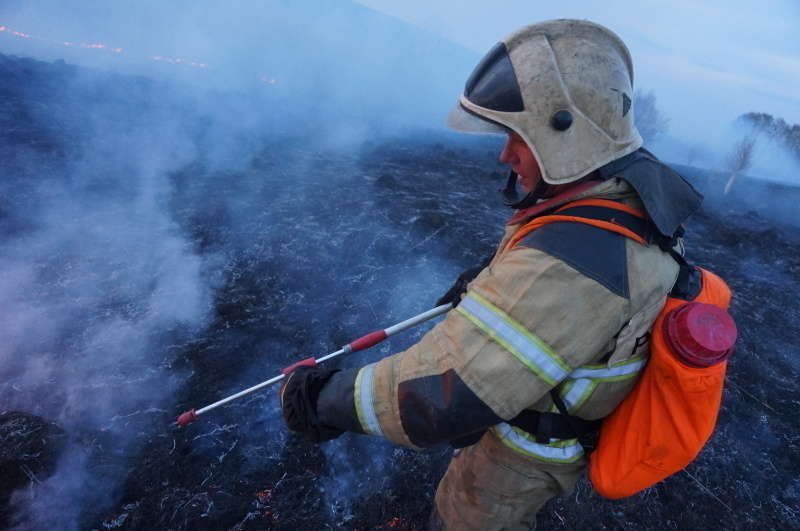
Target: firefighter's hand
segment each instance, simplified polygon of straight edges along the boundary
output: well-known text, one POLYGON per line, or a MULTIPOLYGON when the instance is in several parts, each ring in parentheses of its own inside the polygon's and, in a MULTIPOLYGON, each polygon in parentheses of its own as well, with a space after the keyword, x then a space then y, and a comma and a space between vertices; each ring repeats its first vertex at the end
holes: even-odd
POLYGON ((333 439, 339 437, 344 431, 332 427, 323 425, 320 421, 317 414, 317 401, 321 390, 328 381, 339 370, 325 370, 307 365, 297 364, 287 373, 280 390, 280 399, 282 414, 287 427, 293 432, 306 435, 315 443, 333 439))
POLYGON ((436 302, 437 307, 451 302, 454 308, 461 302, 462 295, 466 293, 468 284, 473 281, 483 269, 489 265, 491 257, 482 263, 482 265, 471 268, 461 273, 452 287, 440 298, 436 302))

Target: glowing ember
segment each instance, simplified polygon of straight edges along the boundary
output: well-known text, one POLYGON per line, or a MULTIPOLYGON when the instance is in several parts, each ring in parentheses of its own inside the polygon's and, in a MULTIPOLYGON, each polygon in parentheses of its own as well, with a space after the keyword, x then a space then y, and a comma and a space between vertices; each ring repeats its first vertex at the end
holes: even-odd
POLYGON ((416 525, 411 523, 405 518, 394 517, 389 521, 375 529, 385 529, 408 530, 414 530, 419 529, 416 525))
POLYGON ((270 489, 266 489, 262 491, 257 493, 256 495, 261 503, 265 503, 269 502, 271 497, 272 492, 270 489))
POLYGON ((272 494, 272 489, 266 489, 256 494, 257 500, 255 504, 256 508, 262 510, 263 517, 267 518, 274 522, 277 520, 277 514, 273 512, 272 502, 271 498, 272 494))

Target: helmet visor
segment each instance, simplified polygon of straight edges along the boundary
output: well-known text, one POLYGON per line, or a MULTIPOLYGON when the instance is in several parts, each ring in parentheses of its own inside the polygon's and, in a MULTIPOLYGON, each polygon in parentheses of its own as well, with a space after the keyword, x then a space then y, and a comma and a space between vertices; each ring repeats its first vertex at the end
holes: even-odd
POLYGON ((524 110, 524 105, 519 84, 505 45, 501 41, 479 63, 467 81, 464 93, 465 98, 477 106, 491 110, 503 112, 520 112, 524 110))

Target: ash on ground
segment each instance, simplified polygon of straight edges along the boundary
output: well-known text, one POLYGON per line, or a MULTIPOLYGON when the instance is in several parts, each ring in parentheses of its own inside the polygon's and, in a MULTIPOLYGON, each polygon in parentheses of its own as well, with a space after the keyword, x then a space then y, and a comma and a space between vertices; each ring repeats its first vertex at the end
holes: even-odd
MULTIPOLYGON (((330 143, 333 128, 305 128, 273 102, 241 102, 242 95, 216 95, 212 108, 149 80, 106 75, 0 56, 0 291, 2 298, 0 399, 8 411, 32 412, 58 425, 42 438, 59 450, 25 477, 3 475, 6 525, 23 529, 424 529, 437 484, 452 454, 444 445, 417 453, 370 437, 347 435, 316 447, 289 434, 281 421, 275 389, 260 392, 204 415, 184 429, 173 423, 179 413, 209 404, 273 376, 293 361, 334 351, 352 339, 428 310, 458 275, 494 250, 510 212, 501 206, 497 190, 503 186, 507 170, 495 160, 504 140, 425 131, 369 135, 358 142, 330 143)), ((748 202, 748 196, 718 198, 723 182, 709 172, 677 168, 710 198, 705 209, 687 223, 688 258, 726 278, 734 292, 732 312, 741 334, 730 364, 717 430, 697 460, 685 470, 629 499, 604 501, 582 479, 572 497, 550 501, 538 516, 540 529, 787 529, 800 527, 800 430, 797 328, 800 293, 800 244, 795 223, 748 202)), ((431 326, 425 325, 329 366, 360 366, 410 346, 431 326)), ((798 189, 786 186, 779 200, 797 203, 798 189)), ((22 440, 35 452, 39 440, 22 440)), ((18 441, 1 447, 5 457, 18 441)))

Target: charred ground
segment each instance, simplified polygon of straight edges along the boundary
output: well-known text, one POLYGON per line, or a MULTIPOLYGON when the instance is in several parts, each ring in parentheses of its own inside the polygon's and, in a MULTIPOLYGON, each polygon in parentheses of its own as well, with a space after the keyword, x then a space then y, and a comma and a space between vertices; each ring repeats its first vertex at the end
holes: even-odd
MULTIPOLYGON (((346 150, 311 140, 296 123, 279 136, 274 129, 236 147, 236 156, 218 157, 220 138, 245 134, 225 120, 204 115, 151 80, 84 72, 62 65, 0 57, 0 245, 5 273, 25 266, 35 278, 25 300, 70 314, 70 323, 43 337, 31 335, 3 354, 0 387, 5 418, 50 431, 61 459, 16 478, 2 525, 138 529, 422 529, 451 451, 444 446, 417 453, 373 438, 348 435, 316 447, 290 435, 281 423, 275 390, 259 393, 203 416, 200 422, 178 429, 174 417, 190 408, 203 406, 270 377, 295 360, 336 350, 351 339, 427 310, 460 272, 493 251, 509 212, 500 206, 497 192, 506 176, 496 159, 499 141, 421 132, 373 137, 346 150), (129 223, 154 238, 179 236, 192 259, 200 260, 200 281, 211 294, 207 319, 169 321, 147 328, 147 338, 126 335, 126 344, 142 353, 113 365, 113 372, 89 374, 96 387, 108 385, 110 395, 87 394, 86 399, 112 402, 106 417, 64 406, 83 396, 64 373, 80 371, 77 362, 95 342, 85 337, 98 320, 133 325, 147 321, 155 310, 144 303, 156 282, 136 265, 137 247, 114 247, 102 266, 85 263, 80 252, 55 245, 39 215, 63 203, 128 205, 156 186, 156 207, 170 222, 151 233, 147 219, 100 218, 98 223, 129 223), (67 271, 90 280, 96 291, 78 303, 62 295, 67 271), (166 121, 168 134, 190 131, 178 152, 160 145, 166 121), (49 497, 57 497, 70 514, 42 514, 49 497), (30 366, 14 360, 37 360, 36 367, 59 367, 40 379, 30 366), (140 161, 171 157, 173 162, 144 172, 140 161), (132 151, 123 165, 108 153, 132 151), (46 192, 63 189, 71 194, 55 197, 46 192), (65 480, 65 475, 87 477, 85 481, 65 480)), ((688 258, 725 277, 734 291, 733 313, 741 334, 730 367, 717 430, 697 461, 682 472, 628 500, 600 499, 583 479, 571 499, 554 499, 539 515, 539 529, 799 528, 800 448, 798 309, 800 290, 800 240, 790 218, 776 216, 746 194, 719 200, 722 185, 712 173, 679 168, 711 200, 687 225, 688 258)), ((419 328, 333 366, 358 366, 411 345, 425 332, 419 328)), ((1 440, 5 467, 18 462, 20 438, 1 440)), ((237 121, 235 95, 217 95, 231 122, 237 121)), ((66 211, 90 218, 98 213, 86 208, 66 211)), ((83 245, 101 248, 103 243, 87 234, 83 245)), ((2 337, 33 332, 4 328, 2 337)), ((784 188, 781 201, 789 194, 800 197, 796 188, 784 188)))

